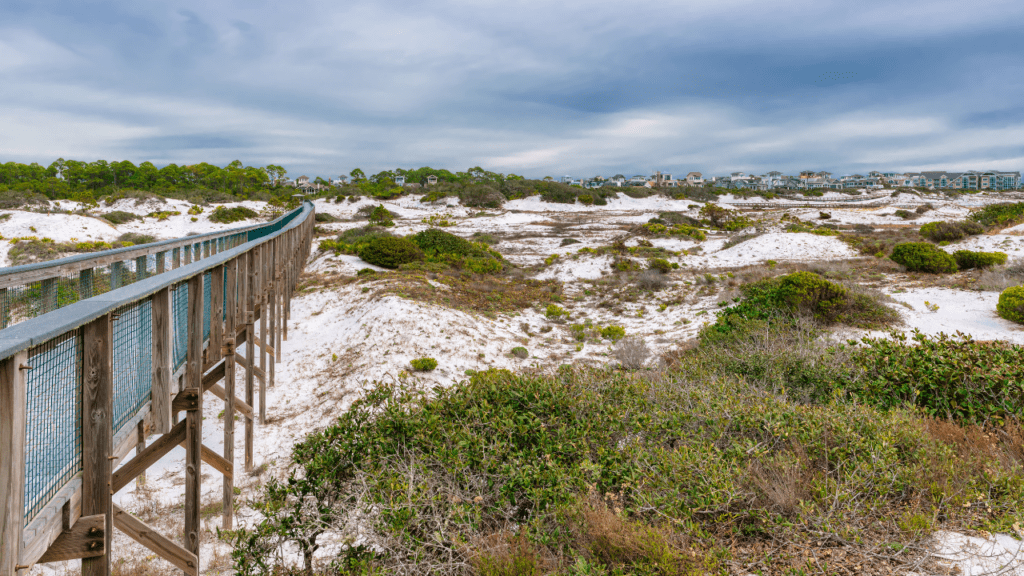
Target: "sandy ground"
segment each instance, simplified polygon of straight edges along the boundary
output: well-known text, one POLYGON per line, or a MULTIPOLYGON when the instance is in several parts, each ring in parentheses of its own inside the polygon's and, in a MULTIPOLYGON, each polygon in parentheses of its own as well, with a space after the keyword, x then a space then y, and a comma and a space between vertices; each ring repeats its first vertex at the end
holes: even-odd
MULTIPOLYGON (((778 262, 841 261, 858 256, 849 246, 834 237, 782 232, 781 225, 770 225, 754 238, 726 247, 737 234, 711 234, 703 243, 684 238, 654 238, 652 244, 673 252, 668 259, 679 266, 657 298, 622 302, 613 310, 599 305, 609 293, 622 287, 610 282, 612 256, 579 254, 581 248, 599 248, 627 236, 627 246, 635 246, 640 238, 628 236, 629 229, 667 210, 696 215, 702 203, 656 197, 636 199, 621 195, 603 207, 543 203, 536 197, 509 202, 501 209, 482 210, 460 206, 455 198, 423 204, 416 195, 383 203, 398 216, 394 233, 407 235, 429 227, 423 220, 437 215, 457 222, 446 230, 466 238, 488 233, 500 241, 493 246, 514 264, 529 267, 533 278, 563 281, 568 320, 552 321, 538 307, 490 317, 362 289, 368 284, 348 284, 302 294, 293 301, 293 317, 275 387, 267 391, 267 423, 255 424, 254 473, 236 476, 241 501, 236 517, 243 526, 254 518, 244 503, 270 477, 282 477, 293 443, 331 423, 374 381, 403 379, 425 386, 446 385, 466 376, 466 371, 491 367, 546 370, 569 362, 611 363, 612 342, 600 339, 579 343, 569 336, 569 324, 621 325, 628 334, 642 337, 656 355, 695 336, 703 323, 713 321, 723 291, 698 291, 697 281, 706 275, 725 278, 724 269, 778 262), (429 373, 411 372, 409 360, 424 356, 438 359, 438 369, 429 373), (508 354, 516 345, 528 348, 529 356, 521 360, 508 354), (542 263, 556 253, 559 257, 549 266, 542 263), (577 242, 562 246, 567 237, 577 242)), ((206 219, 212 208, 194 216, 188 214, 189 203, 123 200, 93 211, 93 215, 120 209, 142 215, 169 210, 182 212, 163 221, 150 218, 116 227, 93 216, 7 210, 0 212, 0 234, 7 239, 25 236, 49 237, 57 241, 114 239, 127 232, 142 232, 164 239, 255 223, 215 224, 206 219)), ((904 331, 918 329, 928 334, 965 332, 977 339, 1024 343, 1024 328, 995 316, 998 293, 900 285, 897 281, 885 286, 905 322, 904 331)), ((861 197, 856 202, 882 202, 884 207, 783 208, 786 202, 751 217, 777 221, 782 211, 805 220, 819 220, 819 211, 827 211, 836 224, 903 225, 962 218, 983 204, 1002 200, 992 195, 975 195, 953 200, 935 195, 922 197, 885 191, 861 197), (935 208, 911 223, 893 215, 897 208, 927 203, 935 208)), ((149 470, 145 484, 134 482, 114 497, 118 504, 171 535, 180 531, 184 450, 177 448, 149 470)), ((1022 544, 1005 534, 986 541, 950 532, 936 534, 938 551, 968 574, 1009 562, 1007 574, 1024 574, 1020 561, 1006 556, 1022 544), (971 546, 985 549, 983 557, 963 555, 971 546)), ((951 244, 945 249, 1001 250, 1013 259, 1024 258, 1024 226, 951 244)), ((204 536, 203 573, 229 572, 228 547, 212 536, 221 516, 211 512, 203 523, 211 531, 204 536)), ((371 201, 333 203, 317 199, 317 210, 343 220, 318 226, 335 233, 366 223, 353 217, 371 201)), ((353 275, 362 268, 376 268, 355 257, 314 251, 306 270, 353 275)), ((223 445, 222 404, 210 395, 204 403, 204 443, 220 453, 223 445)), ((169 569, 169 565, 117 532, 114 545, 118 558, 142 560, 169 569)), ((221 494, 221 479, 210 470, 203 473, 203 501, 214 507, 221 494)), ((76 562, 34 567, 30 574, 67 573, 76 562)), ((9 242, 0 242, 0 263, 6 265, 9 242)), ((239 422, 235 450, 238 463, 243 453, 239 422)), ((751 199, 726 198, 722 201, 740 208, 751 199)), ((832 202, 850 197, 832 192, 819 201, 832 202)), ((240 203, 261 213, 267 207, 259 202, 240 203)), ((77 209, 71 202, 50 209, 77 209)))

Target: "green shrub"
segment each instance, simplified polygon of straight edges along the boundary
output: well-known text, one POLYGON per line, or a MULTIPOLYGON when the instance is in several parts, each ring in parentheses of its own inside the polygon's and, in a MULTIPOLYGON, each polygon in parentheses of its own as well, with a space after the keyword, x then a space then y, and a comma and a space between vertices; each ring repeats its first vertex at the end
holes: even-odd
POLYGON ((211 222, 226 224, 256 218, 259 214, 251 209, 243 206, 239 206, 231 208, 227 208, 223 206, 217 206, 212 213, 208 217, 211 222))
POLYGON ((485 257, 489 255, 486 250, 467 240, 453 234, 434 228, 430 228, 410 237, 427 255, 443 255, 485 257))
POLYGON ((1018 203, 1004 203, 989 205, 974 213, 970 217, 970 219, 985 226, 1009 226, 1024 221, 1024 202, 1018 203))
POLYGON ((190 215, 198 215, 203 213, 203 209, 201 206, 197 205, 192 205, 187 212, 190 215))
POLYGON ((140 220, 141 217, 133 213, 122 211, 114 211, 103 214, 101 217, 106 220, 115 225, 119 225, 136 220, 140 220))
POLYGON ((593 196, 589 194, 581 194, 578 198, 579 202, 584 205, 593 205, 594 201, 593 196))
POLYGON ((625 337, 626 333, 623 327, 615 325, 611 325, 601 329, 601 336, 606 339, 613 341, 618 341, 625 337))
POLYGON ((952 242, 973 235, 981 234, 985 229, 976 222, 971 221, 953 222, 943 222, 933 222, 922 225, 919 232, 922 236, 934 242, 952 242))
POLYGON ((1000 317, 1018 323, 1024 324, 1024 286, 1013 286, 1005 289, 1000 295, 997 305, 997 311, 1000 317))
POLYGON ((414 359, 410 361, 410 364, 415 371, 430 371, 435 370, 438 364, 435 358, 423 357, 425 358, 414 359))
POLYGON ((666 274, 672 271, 672 265, 666 259, 660 258, 651 258, 648 262, 648 268, 659 271, 666 274))
POLYGON ((504 195, 496 189, 486 184, 474 184, 463 189, 460 196, 463 205, 471 207, 498 208, 502 206, 506 199, 504 195))
POLYGON ((724 208, 716 204, 706 204, 699 210, 699 215, 702 220, 702 224, 706 224, 725 231, 735 231, 750 227, 755 223, 752 220, 735 210, 724 208))
POLYGON ((830 281, 812 272, 802 271, 787 275, 763 280, 741 287, 744 299, 736 305, 721 310, 715 323, 708 327, 701 333, 702 339, 715 338, 722 335, 729 335, 746 322, 754 320, 770 321, 777 317, 791 317, 797 314, 812 316, 816 320, 825 324, 844 324, 864 328, 877 328, 897 322, 899 317, 895 311, 866 294, 854 292, 848 288, 830 281))
POLYGON ((964 250, 960 250, 953 253, 953 256, 957 264, 960 269, 967 269, 986 268, 995 265, 1001 265, 1006 263, 1008 256, 1002 252, 984 252, 964 250))
POLYGON ((915 218, 918 216, 916 212, 911 212, 905 209, 895 210, 894 215, 905 220, 915 218))
POLYGON ((528 357, 529 353, 526 348, 521 346, 513 347, 509 354, 517 358, 524 359, 528 357))
POLYGON ((563 308, 555 304, 549 304, 545 311, 545 316, 549 318, 555 319, 559 318, 563 316, 567 316, 568 314, 563 308))
MULTIPOLYGON (((862 338, 854 362, 863 371, 841 383, 846 390, 862 401, 888 409, 911 402, 937 418, 951 418, 961 422, 980 423, 1024 418, 1024 380, 1020 376, 1024 358, 1024 347, 998 342, 974 342, 970 336, 959 333, 951 337, 943 333, 934 339, 915 329, 911 343, 904 333, 893 333, 887 338, 862 338)), ((1015 300, 1017 317, 1024 321, 1024 288, 1009 288, 1018 291, 1015 300)))
POLYGON ((359 257, 368 263, 391 269, 398 268, 400 265, 424 259, 424 253, 415 243, 405 238, 393 237, 374 238, 361 246, 358 251, 359 257))
POLYGON ((370 223, 374 225, 384 226, 387 227, 394 226, 393 218, 393 214, 382 205, 379 205, 371 210, 368 218, 370 223))
POLYGON ((908 242, 895 245, 890 256, 891 260, 906 267, 909 271, 933 273, 950 273, 958 271, 957 264, 953 256, 930 243, 918 242, 908 242))
POLYGON ((315 221, 319 223, 329 223, 340 222, 340 219, 328 213, 324 212, 317 212, 315 215, 315 221))

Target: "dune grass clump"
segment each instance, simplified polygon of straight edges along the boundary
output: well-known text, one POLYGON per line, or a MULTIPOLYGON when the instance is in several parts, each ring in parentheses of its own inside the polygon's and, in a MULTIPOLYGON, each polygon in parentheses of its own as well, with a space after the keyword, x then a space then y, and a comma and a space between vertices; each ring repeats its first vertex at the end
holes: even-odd
POLYGON ((943 273, 952 273, 958 270, 957 263, 953 256, 932 244, 924 242, 907 242, 895 245, 890 256, 891 260, 906 267, 908 271, 938 274, 943 273))
POLYGON ((529 357, 528 349, 522 346, 518 346, 511 349, 510 354, 512 356, 520 359, 524 359, 529 357))

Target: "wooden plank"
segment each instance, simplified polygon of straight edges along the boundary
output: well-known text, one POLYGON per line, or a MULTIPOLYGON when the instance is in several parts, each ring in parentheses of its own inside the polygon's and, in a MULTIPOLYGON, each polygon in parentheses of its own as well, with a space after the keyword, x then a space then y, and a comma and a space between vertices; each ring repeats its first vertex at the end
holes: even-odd
POLYGON ((198 558, 200 543, 201 469, 202 413, 202 396, 200 392, 202 384, 202 362, 204 310, 203 301, 203 275, 198 275, 189 279, 188 304, 187 367, 185 375, 186 389, 197 393, 196 408, 186 412, 185 507, 184 540, 185 548, 198 558))
MULTIPOLYGON (((146 421, 141 419, 137 425, 137 433, 136 454, 139 454, 145 451, 146 447, 146 421)), ((143 471, 137 478, 137 485, 140 486, 144 485, 146 480, 145 472, 143 471)))
MULTIPOLYGON (((237 271, 239 259, 235 259, 225 265, 226 294, 225 299, 225 332, 228 336, 224 338, 222 350, 225 368, 224 387, 219 395, 216 389, 220 386, 212 386, 211 391, 225 401, 224 410, 224 458, 234 467, 234 411, 239 403, 235 395, 236 372, 234 359, 235 349, 237 294, 237 271)), ((226 476, 223 479, 223 500, 222 529, 229 530, 233 528, 234 507, 233 509, 234 491, 233 479, 226 476)), ((248 418, 252 419, 252 409, 247 404, 248 418)))
POLYGON ((63 531, 65 526, 64 510, 68 511, 67 526, 73 525, 81 515, 82 483, 80 476, 76 476, 57 492, 51 500, 23 532, 22 547, 19 564, 25 566, 34 565, 63 531))
POLYGON ((141 521, 118 507, 113 505, 113 515, 114 525, 122 532, 187 574, 193 576, 198 576, 199 568, 199 561, 196 555, 178 545, 141 521))
POLYGON ((152 298, 152 368, 153 372, 151 397, 152 405, 152 425, 154 433, 165 434, 172 428, 172 417, 171 396, 172 380, 171 376, 173 357, 172 315, 170 288, 168 287, 155 293, 152 298))
MULTIPOLYGON (((83 485, 82 516, 102 515, 106 517, 104 533, 104 550, 110 551, 111 515, 111 495, 110 486, 111 466, 113 401, 112 386, 112 317, 108 314, 91 322, 84 327, 83 332, 82 436, 83 485)), ((82 576, 110 576, 110 554, 100 556, 82 559, 82 576)))
POLYGON ((233 465, 214 451, 205 445, 201 445, 200 451, 201 453, 201 461, 206 463, 226 477, 233 478, 233 465))
MULTIPOLYGON (((42 563, 55 562, 79 559, 100 557, 106 553, 105 547, 107 538, 105 532, 107 516, 101 514, 80 517, 69 529, 63 531, 37 562, 42 563)), ((68 511, 70 519, 70 506, 68 511)))
POLYGON ((176 247, 172 249, 172 268, 175 269, 179 268, 181 265, 181 252, 180 247, 176 247))
POLYGON ((166 267, 167 251, 163 250, 156 253, 156 274, 164 274, 166 267))
POLYGON ((155 441, 147 448, 113 472, 111 484, 112 492, 117 493, 136 477, 162 458, 176 446, 185 441, 185 432, 186 422, 182 421, 171 429, 169 433, 163 435, 155 441))
POLYGON ((21 367, 27 365, 27 351, 22 351, 0 362, 0 575, 14 574, 21 554, 24 500, 24 491, 26 411, 27 400, 26 396, 25 371, 21 367))

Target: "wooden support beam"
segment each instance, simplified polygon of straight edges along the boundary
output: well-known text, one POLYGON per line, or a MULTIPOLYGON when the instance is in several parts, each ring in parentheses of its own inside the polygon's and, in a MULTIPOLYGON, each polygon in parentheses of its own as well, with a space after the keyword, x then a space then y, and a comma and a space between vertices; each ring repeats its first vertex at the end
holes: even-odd
POLYGON ((142 451, 115 471, 112 476, 111 489, 115 494, 122 489, 136 477, 162 458, 176 446, 182 443, 185 439, 185 432, 186 422, 182 421, 171 429, 169 433, 162 436, 152 443, 149 447, 142 451))
POLYGON ((210 361, 215 362, 221 359, 221 343, 223 339, 224 281, 224 266, 219 266, 211 270, 210 334, 209 339, 210 344, 208 357, 210 361))
POLYGON ((205 445, 201 445, 201 461, 207 463, 227 478, 233 478, 233 465, 214 451, 205 445))
POLYGON ((113 506, 113 522, 116 528, 190 576, 198 576, 199 568, 198 556, 183 548, 164 536, 135 517, 116 506, 113 506))
POLYGON ((79 294, 81 299, 87 299, 93 297, 94 293, 94 270, 91 268, 79 271, 79 294))
MULTIPOLYGON (((227 336, 223 339, 222 352, 225 368, 224 387, 218 395, 217 385, 210 389, 224 401, 224 459, 234 466, 234 411, 239 402, 235 396, 236 377, 234 357, 235 353, 236 320, 237 306, 237 271, 239 259, 235 259, 225 264, 225 320, 224 331, 227 336)), ((223 479, 222 505, 223 503, 222 528, 226 530, 232 529, 234 512, 234 490, 233 479, 226 476, 223 479)), ((247 404, 248 418, 252 419, 252 409, 247 404)))
POLYGON ((42 281, 41 285, 42 291, 42 298, 41 302, 43 314, 56 310, 58 306, 57 297, 58 287, 56 278, 49 278, 42 281))
POLYGON ((172 428, 171 388, 172 384, 171 376, 173 356, 172 316, 170 288, 164 288, 153 295, 151 303, 152 309, 152 372, 152 423, 154 433, 165 434, 172 428))
POLYGON ((22 351, 0 362, 0 575, 15 575, 21 552, 24 502, 24 490, 26 415, 27 402, 25 370, 21 368, 27 365, 27 351, 22 351))
MULTIPOLYGON (((87 324, 83 330, 82 438, 83 490, 81 509, 82 516, 104 515, 105 519, 104 538, 104 550, 109 552, 112 526, 111 511, 111 464, 113 409, 112 316, 107 314, 87 324)), ((110 576, 110 554, 106 553, 100 556, 82 559, 82 576, 110 576)))
MULTIPOLYGON (((254 418, 254 413, 253 408, 241 400, 236 397, 234 399, 234 408, 248 418, 254 418)), ((219 385, 214 385, 209 388, 209 391, 223 401, 227 402, 228 398, 225 388, 224 388, 219 385)), ((227 411, 225 411, 225 416, 226 418, 227 411)))
POLYGON ((163 274, 166 269, 166 265, 167 251, 161 251, 156 254, 156 274, 163 274))
MULTIPOLYGON (((235 355, 235 361, 236 365, 241 367, 245 370, 249 370, 250 366, 248 361, 246 357, 242 356, 235 355)), ((251 368, 254 373, 256 378, 260 380, 261 382, 265 381, 266 374, 257 366, 252 366, 251 368)))
POLYGON ((184 543, 186 549, 198 558, 200 542, 201 469, 202 413, 202 355, 204 330, 203 275, 199 274, 188 280, 188 304, 187 365, 185 375, 185 389, 196 393, 197 400, 195 408, 186 412, 185 503, 184 543))
POLYGON ((199 389, 189 389, 187 388, 176 395, 172 402, 172 410, 175 412, 199 410, 200 404, 200 396, 199 389))
MULTIPOLYGON (((100 514, 80 517, 77 522, 63 530, 38 561, 43 563, 100 557, 106 553, 105 547, 107 540, 105 532, 107 516, 100 514)), ((70 521, 70 506, 66 505, 66 516, 70 521)))

